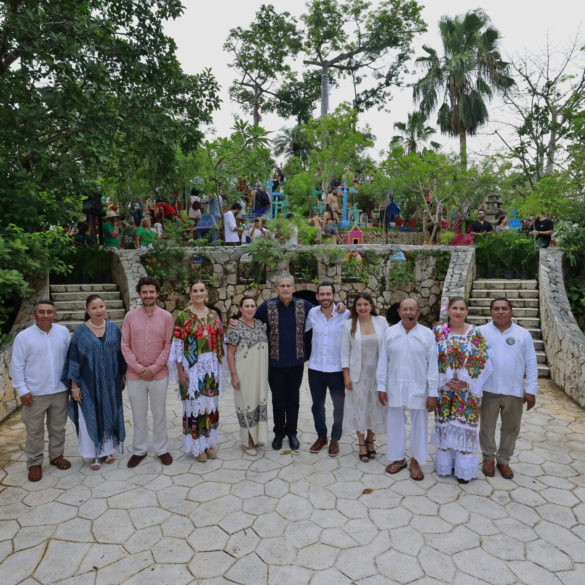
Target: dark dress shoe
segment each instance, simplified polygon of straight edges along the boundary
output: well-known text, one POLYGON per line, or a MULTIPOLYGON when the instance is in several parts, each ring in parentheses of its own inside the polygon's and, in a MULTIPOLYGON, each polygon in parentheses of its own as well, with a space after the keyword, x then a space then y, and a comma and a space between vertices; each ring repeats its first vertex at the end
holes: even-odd
POLYGON ((483 461, 482 466, 482 471, 486 477, 494 477, 495 475, 495 463, 493 459, 488 459, 483 461))
POLYGON ((33 465, 35 466, 31 466, 28 470, 28 480, 32 482, 36 482, 41 480, 42 478, 42 466, 40 465, 33 465))
POLYGON ((170 453, 167 452, 163 454, 158 457, 163 465, 168 465, 172 464, 173 460, 172 455, 171 457, 170 453))
POLYGON ((300 446, 300 443, 296 435, 288 435, 289 445, 292 450, 298 450, 300 446))
POLYGON ((50 464, 57 467, 58 469, 63 470, 69 469, 71 467, 71 463, 61 455, 50 461, 50 464))
POLYGON ((331 457, 336 457, 339 453, 339 444, 337 440, 332 439, 329 446, 328 451, 328 455, 331 457))
POLYGON ((275 435, 275 436, 272 442, 272 449, 275 450, 280 450, 282 447, 283 440, 284 436, 275 435))
POLYGON ((327 437, 319 437, 315 442, 310 448, 310 452, 313 453, 318 453, 322 448, 328 444, 328 440, 327 437))
POLYGON ((127 466, 129 468, 133 468, 137 466, 146 456, 146 454, 142 455, 132 455, 128 461, 127 466))

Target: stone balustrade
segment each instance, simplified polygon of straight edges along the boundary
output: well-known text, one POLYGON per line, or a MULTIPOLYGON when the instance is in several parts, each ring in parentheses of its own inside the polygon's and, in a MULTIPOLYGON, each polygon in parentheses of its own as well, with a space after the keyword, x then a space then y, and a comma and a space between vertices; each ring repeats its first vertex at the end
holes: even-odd
POLYGON ((550 367, 550 373, 552 380, 580 405, 585 407, 585 336, 574 319, 565 290, 562 265, 563 251, 559 249, 549 248, 540 250, 539 270, 540 314, 542 333, 545 349, 550 367))

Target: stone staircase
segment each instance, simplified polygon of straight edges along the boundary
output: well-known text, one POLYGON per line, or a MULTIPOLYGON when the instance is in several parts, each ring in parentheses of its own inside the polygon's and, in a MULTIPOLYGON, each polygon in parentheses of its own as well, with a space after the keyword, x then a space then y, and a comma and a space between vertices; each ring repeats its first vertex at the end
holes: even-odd
POLYGON ((515 323, 529 330, 533 338, 537 357, 539 377, 549 378, 550 374, 542 339, 539 312, 539 296, 537 280, 521 280, 511 279, 493 280, 479 279, 474 281, 469 301, 470 310, 468 321, 476 325, 482 325, 490 320, 489 306, 492 299, 498 297, 508 297, 512 303, 515 323))
POLYGON ((85 308, 85 298, 93 293, 100 295, 105 301, 107 309, 107 320, 112 321, 121 327, 125 313, 123 302, 116 284, 66 284, 62 285, 50 285, 51 300, 55 303, 57 314, 57 321, 71 331, 84 322, 85 308))

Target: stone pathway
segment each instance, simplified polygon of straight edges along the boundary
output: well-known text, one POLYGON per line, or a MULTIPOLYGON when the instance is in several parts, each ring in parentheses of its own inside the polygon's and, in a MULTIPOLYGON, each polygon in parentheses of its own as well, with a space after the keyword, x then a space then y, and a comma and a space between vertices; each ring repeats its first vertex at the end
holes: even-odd
POLYGON ((169 393, 169 416, 173 465, 165 468, 151 456, 134 470, 126 469, 127 453, 121 461, 94 473, 77 456, 74 432, 69 427, 66 454, 73 462, 72 470, 59 471, 45 463, 43 481, 36 483, 27 482, 22 445, 24 434, 18 415, 0 426, 0 584, 21 584, 103 585, 112 584, 167 585, 197 584, 288 585, 387 585, 398 583, 473 585, 479 584, 578 585, 585 583, 585 414, 549 381, 542 381, 536 409, 525 417, 513 466, 517 476, 511 481, 497 477, 460 486, 453 478, 437 478, 425 464, 426 477, 421 483, 410 480, 405 470, 392 478, 384 472, 385 459, 359 463, 354 437, 343 436, 339 458, 307 452, 314 438, 308 387, 303 384, 301 414, 301 451, 297 454, 264 450, 256 459, 241 455, 231 389, 221 399, 221 439, 219 459, 202 464, 180 453, 180 412, 174 393, 169 393))

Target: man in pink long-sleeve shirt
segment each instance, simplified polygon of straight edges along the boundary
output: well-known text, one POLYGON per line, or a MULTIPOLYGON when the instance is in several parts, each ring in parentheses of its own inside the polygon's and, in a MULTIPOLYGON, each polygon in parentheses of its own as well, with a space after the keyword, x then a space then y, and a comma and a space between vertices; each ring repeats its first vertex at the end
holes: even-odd
POLYGON ((129 468, 135 467, 147 456, 148 440, 148 425, 147 420, 149 399, 153 422, 153 447, 158 457, 164 465, 170 465, 173 460, 168 450, 168 439, 166 417, 166 399, 168 380, 167 362, 170 351, 174 324, 172 314, 156 305, 160 290, 160 282, 154 277, 142 277, 136 286, 136 290, 142 302, 142 306, 127 313, 123 322, 121 348, 128 366, 127 375, 127 389, 133 415, 134 430, 133 441, 133 453, 127 464, 129 468))

